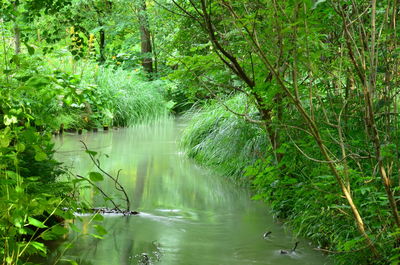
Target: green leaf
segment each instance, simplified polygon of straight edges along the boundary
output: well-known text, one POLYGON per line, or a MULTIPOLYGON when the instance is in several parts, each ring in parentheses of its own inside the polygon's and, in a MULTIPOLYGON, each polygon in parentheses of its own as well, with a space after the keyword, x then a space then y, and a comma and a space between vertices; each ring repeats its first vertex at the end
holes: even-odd
POLYGON ((47 250, 44 244, 39 242, 33 241, 29 243, 31 244, 31 245, 38 250, 44 253, 47 253, 47 250))
POLYGON ((47 226, 42 222, 32 217, 28 217, 28 222, 29 224, 39 228, 47 228, 47 226))
POLYGON ((34 76, 31 78, 26 82, 26 86, 31 87, 38 88, 42 88, 50 84, 50 81, 48 77, 44 76, 37 75, 39 76, 34 76))
POLYGON ((103 226, 99 225, 94 225, 94 227, 96 231, 99 236, 103 236, 107 234, 107 232, 105 228, 103 226))
POLYGON ((92 156, 96 156, 97 154, 97 152, 89 150, 86 150, 85 152, 90 155, 92 156))
POLYGON ((24 235, 28 234, 28 232, 29 230, 24 228, 20 228, 19 227, 18 232, 20 235, 24 235))
POLYGON ((68 233, 68 229, 60 225, 56 225, 49 230, 41 234, 41 238, 42 238, 45 240, 54 240, 67 233, 68 233))
POLYGON ((27 45, 26 46, 28 50, 29 55, 33 55, 35 53, 35 49, 31 46, 27 45))
POLYGON ((61 259, 61 261, 69 262, 71 265, 79 265, 76 261, 67 259, 61 259))
POLYGON ((1 147, 5 148, 9 146, 11 140, 8 136, 4 136, 0 138, 0 147, 1 147))
POLYGON ((73 102, 73 101, 72 97, 68 95, 68 96, 64 98, 64 103, 68 105, 69 107, 73 102))
POLYGON ((95 234, 89 234, 92 236, 99 239, 103 239, 103 237, 95 234))
POLYGON ((16 117, 11 115, 12 116, 6 115, 4 115, 4 123, 6 126, 10 126, 9 125, 17 123, 18 121, 16 117))
POLYGON ((16 144, 15 148, 17 152, 23 152, 25 149, 26 148, 24 144, 23 143, 19 143, 17 144, 16 144))
POLYGON ((18 193, 23 193, 24 191, 24 189, 20 186, 19 185, 15 187, 15 191, 18 193))
POLYGON ((22 228, 23 222, 23 220, 21 216, 18 216, 14 218, 13 223, 15 227, 22 228))
POLYGON ((104 179, 102 174, 97 172, 90 172, 89 175, 90 180, 95 182, 102 181, 104 179))
POLYGON ((12 63, 13 62, 17 65, 19 65, 21 60, 20 61, 20 57, 17 55, 13 55, 10 61, 12 63))
POLYGON ((41 151, 40 151, 38 152, 37 152, 35 156, 35 160, 39 162, 48 159, 48 158, 47 154, 41 151))
POLYGON ((177 103, 171 100, 166 103, 166 108, 170 110, 174 109, 173 108, 176 104, 177 103))

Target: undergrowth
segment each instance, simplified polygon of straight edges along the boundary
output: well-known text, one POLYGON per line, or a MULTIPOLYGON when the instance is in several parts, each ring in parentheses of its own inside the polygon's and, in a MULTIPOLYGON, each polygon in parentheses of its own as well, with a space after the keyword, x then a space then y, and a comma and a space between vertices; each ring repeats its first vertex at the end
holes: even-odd
MULTIPOLYGON (((360 206, 360 211, 364 218, 365 224, 375 234, 374 241, 382 256, 378 259, 372 260, 364 241, 354 224, 350 208, 343 197, 334 177, 326 163, 315 163, 298 151, 300 148, 317 159, 321 159, 318 147, 310 135, 300 130, 281 129, 281 140, 282 144, 278 151, 284 154, 283 159, 277 164, 269 145, 265 131, 257 125, 248 122, 225 109, 224 106, 216 102, 207 104, 200 110, 192 111, 191 115, 192 119, 184 133, 182 143, 188 155, 201 163, 215 168, 238 181, 252 186, 255 193, 254 199, 262 200, 269 204, 274 215, 288 224, 297 236, 304 236, 312 240, 317 246, 333 256, 336 264, 387 264, 387 257, 398 257, 394 243, 394 234, 385 233, 385 229, 390 223, 390 214, 379 179, 373 178, 366 172, 357 169, 357 165, 349 164, 349 181, 352 185, 352 190, 355 204, 360 206), (293 143, 292 139, 296 139, 297 148, 293 143)), ((246 104, 245 98, 238 96, 225 100, 225 104, 236 112, 243 112, 246 104)), ((296 114, 290 114, 293 125, 300 123, 296 114)), ((357 129, 352 127, 353 134, 357 134, 357 129)), ((326 133, 334 134, 326 129, 326 133)), ((258 115, 254 112, 254 118, 258 115)))
POLYGON ((108 118, 111 123, 116 126, 126 126, 146 122, 154 121, 168 116, 169 110, 168 105, 163 94, 166 84, 162 80, 148 81, 134 71, 129 71, 120 69, 114 70, 111 68, 102 68, 95 74, 94 81, 96 85, 96 99, 99 101, 93 106, 100 108, 104 119, 108 118))
POLYGON ((140 123, 149 123, 164 118, 169 115, 173 103, 166 100, 166 93, 168 85, 167 81, 158 80, 148 81, 139 70, 123 70, 122 68, 102 67, 92 62, 80 63, 74 62, 73 67, 63 62, 69 60, 66 58, 57 60, 45 61, 38 57, 34 60, 21 55, 18 72, 10 82, 14 82, 13 86, 17 87, 17 98, 21 99, 35 118, 36 125, 40 126, 43 130, 54 131, 58 130, 61 125, 66 129, 89 129, 105 126, 128 126, 140 123))
MULTIPOLYGON (((187 114, 191 119, 188 126, 183 134, 182 143, 189 156, 206 165, 214 167, 224 175, 233 176, 240 182, 245 183, 241 177, 245 168, 253 163, 264 154, 267 147, 267 139, 261 127, 257 124, 252 124, 247 122, 241 117, 235 115, 217 102, 214 102, 206 104, 202 110, 193 110, 187 114)), ((225 102, 228 107, 238 112, 243 112, 246 104, 246 99, 242 96, 235 96, 225 102)), ((254 109, 254 116, 258 116, 257 115, 254 109)))

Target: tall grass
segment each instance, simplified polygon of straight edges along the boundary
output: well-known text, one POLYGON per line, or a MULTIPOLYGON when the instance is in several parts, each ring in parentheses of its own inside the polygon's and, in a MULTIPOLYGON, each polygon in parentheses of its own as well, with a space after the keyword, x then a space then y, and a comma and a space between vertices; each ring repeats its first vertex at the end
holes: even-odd
MULTIPOLYGON (((189 156, 206 165, 214 167, 226 175, 235 177, 239 182, 245 178, 240 178, 243 174, 244 170, 247 166, 252 165, 265 151, 267 147, 267 140, 266 135, 262 128, 258 125, 247 122, 242 118, 228 111, 225 107, 220 104, 215 102, 207 105, 200 110, 190 113, 191 120, 187 128, 184 132, 182 143, 189 156)), ((225 104, 237 112, 243 112, 246 104, 246 98, 243 96, 235 96, 225 101, 225 104)))
POLYGON ((95 62, 87 60, 74 61, 72 57, 60 52, 59 57, 51 57, 47 58, 46 65, 49 69, 50 75, 54 71, 58 71, 64 73, 66 78, 70 77, 79 80, 78 84, 74 83, 78 90, 84 91, 84 97, 83 102, 73 102, 75 106, 58 106, 56 100, 52 101, 57 109, 57 117, 53 119, 51 128, 58 128, 60 124, 64 124, 65 128, 87 128, 96 127, 104 125, 117 126, 128 126, 141 123, 147 123, 162 119, 168 116, 171 110, 171 103, 166 101, 167 81, 159 80, 150 81, 146 79, 139 69, 126 70, 121 67, 116 69, 112 67, 100 66, 95 62))
POLYGON ((166 100, 164 98, 163 91, 165 84, 163 80, 147 81, 134 71, 129 71, 120 69, 114 70, 110 68, 100 68, 94 77, 94 81, 97 86, 96 93, 102 103, 102 108, 109 116, 112 120, 113 125, 120 126, 127 126, 135 124, 154 121, 164 118, 168 115, 169 111, 166 100))

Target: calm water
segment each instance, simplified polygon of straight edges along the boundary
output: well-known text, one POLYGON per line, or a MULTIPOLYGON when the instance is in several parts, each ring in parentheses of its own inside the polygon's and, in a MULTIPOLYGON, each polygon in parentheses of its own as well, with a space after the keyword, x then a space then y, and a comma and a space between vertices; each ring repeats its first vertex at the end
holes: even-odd
MULTIPOLYGON (((53 264, 56 256, 58 261, 74 260, 81 264, 111 265, 115 264, 216 265, 276 264, 280 265, 309 264, 315 265, 328 264, 328 259, 312 249, 308 242, 300 239, 298 252, 288 255, 281 255, 278 250, 291 248, 297 240, 291 234, 275 223, 267 208, 263 203, 251 200, 249 191, 235 186, 225 178, 199 166, 189 159, 180 151, 178 143, 183 124, 178 121, 171 120, 160 124, 86 134, 82 136, 65 136, 56 139, 57 158, 72 167, 73 172, 83 175, 95 169, 82 149, 82 145, 79 140, 86 142, 90 149, 105 155, 100 159, 105 170, 115 175, 121 169, 120 180, 127 190, 131 200, 131 208, 142 213, 136 216, 119 216, 107 215, 102 224, 108 231, 103 240, 88 236, 80 236, 73 232, 53 252, 53 259, 47 262, 53 264), (271 237, 265 241, 262 236, 265 231, 272 231, 271 237), (68 243, 73 243, 72 247, 66 250, 68 243), (147 262, 143 252, 149 257, 147 262)), ((97 206, 108 204, 90 188, 81 192, 81 197, 97 206)), ((92 233, 96 222, 92 221, 90 216, 85 216, 75 224, 86 233, 92 233)), ((102 188, 118 200, 118 194, 111 183, 103 183, 102 188)))

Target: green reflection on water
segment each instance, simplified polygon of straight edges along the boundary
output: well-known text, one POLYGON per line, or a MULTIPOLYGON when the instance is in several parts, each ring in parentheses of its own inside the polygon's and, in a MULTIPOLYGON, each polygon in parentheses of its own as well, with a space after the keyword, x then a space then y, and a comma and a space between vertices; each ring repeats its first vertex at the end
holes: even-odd
MULTIPOLYGON (((80 136, 66 136, 56 141, 58 159, 71 166, 73 172, 83 175, 95 169, 78 141, 83 140, 90 149, 109 155, 100 159, 104 169, 114 175, 121 169, 120 180, 127 190, 131 200, 131 208, 142 213, 137 216, 107 216, 102 225, 109 231, 103 240, 87 236, 76 239, 77 235, 71 232, 67 241, 74 241, 73 247, 64 253, 63 258, 77 260, 82 264, 139 264, 143 257, 142 253, 147 253, 151 263, 176 265, 183 264, 187 265, 246 264, 326 264, 328 259, 312 249, 305 240, 301 242, 298 253, 284 256, 279 254, 280 249, 290 249, 295 240, 278 225, 273 220, 264 204, 250 200, 250 191, 233 186, 229 180, 201 167, 197 166, 180 152, 177 144, 183 124, 178 121, 170 120, 159 124, 102 132, 80 136), (264 240, 261 235, 267 230, 273 231, 270 239, 264 240)), ((81 197, 97 206, 104 206, 106 202, 91 189, 82 191, 81 197)), ((116 200, 123 204, 123 199, 118 197, 111 182, 104 182, 101 186, 109 194, 114 194, 116 200)), ((94 231, 89 217, 85 217, 77 224, 86 232, 94 231)))

